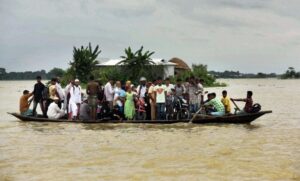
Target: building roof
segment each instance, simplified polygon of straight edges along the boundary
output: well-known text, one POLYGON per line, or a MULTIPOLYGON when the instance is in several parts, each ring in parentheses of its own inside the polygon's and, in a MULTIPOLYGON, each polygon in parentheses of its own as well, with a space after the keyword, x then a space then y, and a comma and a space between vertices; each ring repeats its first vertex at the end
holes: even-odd
MULTIPOLYGON (((117 63, 119 63, 124 59, 119 58, 117 59, 111 59, 107 61, 99 63, 97 66, 115 66, 119 64, 117 63)), ((156 64, 154 65, 170 65, 177 66, 177 64, 175 63, 169 62, 163 59, 162 59, 155 58, 151 60, 156 64)))
POLYGON ((190 68, 183 60, 176 57, 175 57, 171 59, 170 58, 169 62, 174 63, 177 65, 174 67, 178 69, 191 70, 190 68))

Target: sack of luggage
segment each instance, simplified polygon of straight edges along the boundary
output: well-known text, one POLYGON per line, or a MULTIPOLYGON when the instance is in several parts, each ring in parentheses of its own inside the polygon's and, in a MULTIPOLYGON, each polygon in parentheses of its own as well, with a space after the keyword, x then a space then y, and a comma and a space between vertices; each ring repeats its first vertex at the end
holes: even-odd
POLYGON ((260 111, 261 109, 261 105, 257 103, 253 105, 251 111, 251 113, 256 113, 260 111))

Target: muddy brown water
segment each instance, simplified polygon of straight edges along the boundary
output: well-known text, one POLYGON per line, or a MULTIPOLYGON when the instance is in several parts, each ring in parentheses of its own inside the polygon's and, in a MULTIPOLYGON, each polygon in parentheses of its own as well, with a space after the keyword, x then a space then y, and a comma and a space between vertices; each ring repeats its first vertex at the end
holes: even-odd
MULTIPOLYGON (((0 95, 1 99, 0 112, 0 180, 300 180, 300 80, 254 79, 244 79, 236 80, 228 79, 220 81, 230 84, 226 89, 231 97, 244 97, 247 90, 252 90, 254 94, 254 101, 259 102, 264 110, 273 110, 272 114, 265 115, 249 125, 215 124, 204 125, 182 124, 167 125, 127 124, 102 124, 88 125, 82 124, 22 122, 5 113, 18 110, 18 101, 23 89, 32 89, 34 81, 0 81, 0 95)), ((208 88, 207 91, 214 91, 219 95, 224 88, 208 88)))

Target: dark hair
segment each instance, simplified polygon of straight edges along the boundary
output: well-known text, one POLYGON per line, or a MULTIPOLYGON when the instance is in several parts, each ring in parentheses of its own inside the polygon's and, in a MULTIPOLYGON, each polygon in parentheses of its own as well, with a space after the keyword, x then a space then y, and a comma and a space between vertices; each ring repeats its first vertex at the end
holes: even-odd
POLYGON ((94 80, 94 76, 92 74, 89 79, 92 80, 94 80))
POLYGON ((30 92, 28 90, 24 90, 23 93, 23 95, 28 94, 30 92))
POLYGON ((52 78, 51 81, 56 82, 58 80, 56 78, 52 78))
POLYGON ((36 78, 37 79, 42 79, 41 76, 38 75, 36 78))
POLYGON ((224 90, 223 89, 222 94, 227 94, 227 92, 228 91, 224 90))
POLYGON ((252 96, 253 94, 253 92, 251 91, 247 91, 247 95, 252 96))
POLYGON ((212 96, 216 97, 216 93, 212 92, 214 93, 211 93, 212 96))

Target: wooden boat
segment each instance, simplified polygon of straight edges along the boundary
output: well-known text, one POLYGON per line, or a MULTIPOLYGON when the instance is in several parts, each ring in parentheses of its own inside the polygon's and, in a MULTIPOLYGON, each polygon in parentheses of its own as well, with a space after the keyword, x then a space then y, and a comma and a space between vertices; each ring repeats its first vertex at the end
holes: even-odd
MULTIPOLYGON (((137 120, 133 120, 129 121, 125 120, 112 120, 108 119, 94 120, 80 120, 72 121, 65 119, 51 119, 40 117, 38 117, 24 116, 18 113, 7 113, 23 121, 40 122, 56 122, 77 123, 135 123, 156 124, 164 124, 183 123, 187 123, 191 121, 189 120, 137 120)), ((196 124, 213 123, 220 123, 241 124, 248 124, 265 114, 272 113, 272 111, 261 111, 257 113, 237 114, 235 114, 223 116, 214 116, 204 115, 198 114, 192 122, 192 123, 196 124)))

